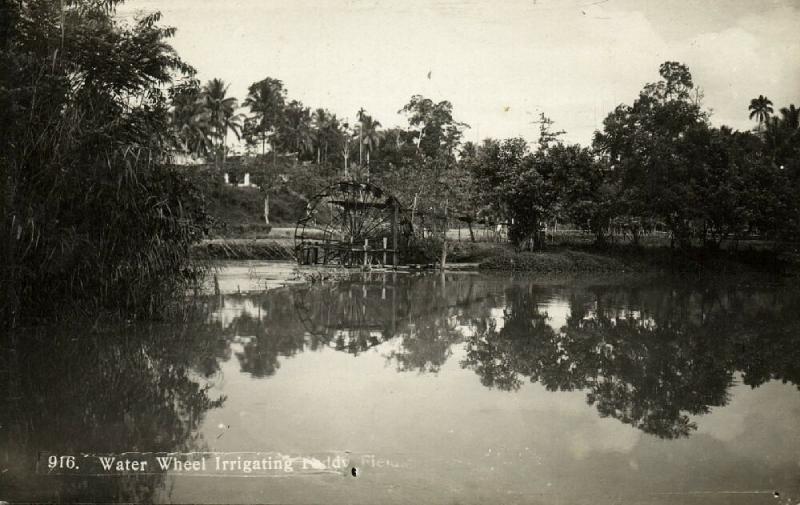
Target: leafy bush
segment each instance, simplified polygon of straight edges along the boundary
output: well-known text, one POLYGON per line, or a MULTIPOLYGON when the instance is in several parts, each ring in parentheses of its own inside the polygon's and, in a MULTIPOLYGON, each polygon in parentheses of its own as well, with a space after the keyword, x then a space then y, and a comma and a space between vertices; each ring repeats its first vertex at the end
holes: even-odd
POLYGON ((441 258, 442 244, 441 238, 437 237, 427 237, 423 238, 419 236, 412 235, 405 247, 400 250, 400 255, 405 263, 420 264, 429 264, 439 262, 441 258))

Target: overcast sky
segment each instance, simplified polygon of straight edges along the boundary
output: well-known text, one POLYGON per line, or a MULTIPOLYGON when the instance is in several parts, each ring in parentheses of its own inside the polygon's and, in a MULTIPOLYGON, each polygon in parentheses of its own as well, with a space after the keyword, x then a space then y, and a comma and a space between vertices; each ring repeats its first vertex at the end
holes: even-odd
POLYGON ((742 129, 752 128, 747 109, 750 99, 763 93, 779 108, 790 103, 800 104, 800 0, 493 0, 129 0, 118 10, 122 18, 159 9, 163 14, 163 24, 178 28, 171 45, 196 69, 201 80, 219 77, 231 85, 229 93, 242 100, 250 83, 270 76, 283 81, 289 96, 311 107, 324 107, 352 121, 361 106, 386 126, 407 125, 397 111, 415 94, 453 102, 455 119, 471 124, 465 139, 520 136, 535 142, 539 126, 532 123, 542 110, 567 132, 567 140, 588 144, 605 116, 617 103, 631 103, 644 84, 658 79, 658 64, 670 59, 686 63, 705 95, 704 105, 713 111, 712 122, 742 129))

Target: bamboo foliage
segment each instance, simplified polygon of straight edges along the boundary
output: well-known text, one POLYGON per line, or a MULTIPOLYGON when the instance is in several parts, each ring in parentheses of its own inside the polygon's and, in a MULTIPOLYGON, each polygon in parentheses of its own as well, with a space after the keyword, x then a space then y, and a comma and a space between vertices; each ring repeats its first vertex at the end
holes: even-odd
POLYGON ((159 14, 149 15, 128 26, 119 24, 112 19, 113 5, 103 2, 68 2, 62 8, 58 1, 40 0, 14 4, 9 12, 14 20, 2 52, 3 75, 0 92, 3 107, 2 208, 2 235, 7 238, 0 247, 3 281, 3 322, 12 325, 64 305, 123 310, 139 315, 159 313, 171 297, 202 273, 188 259, 189 246, 200 238, 207 223, 200 195, 186 179, 168 168, 169 118, 165 88, 176 73, 192 71, 165 42, 174 30, 158 26, 159 14))

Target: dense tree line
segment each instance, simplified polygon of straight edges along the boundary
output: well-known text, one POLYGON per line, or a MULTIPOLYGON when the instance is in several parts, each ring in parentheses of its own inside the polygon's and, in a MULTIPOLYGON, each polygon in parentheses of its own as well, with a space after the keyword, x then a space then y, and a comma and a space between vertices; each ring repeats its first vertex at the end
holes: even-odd
POLYGON ((480 211, 511 223, 509 237, 518 245, 541 246, 541 230, 545 224, 559 218, 595 235, 597 243, 605 243, 612 229, 625 233, 637 244, 642 233, 660 227, 669 232, 676 246, 685 248, 698 243, 717 248, 722 240, 750 235, 781 241, 797 240, 800 229, 800 136, 795 105, 780 109, 781 117, 772 116, 771 102, 763 96, 750 103, 751 116, 760 122, 753 132, 734 131, 726 126, 712 127, 686 65, 668 61, 660 67, 661 81, 646 85, 632 105, 620 104, 604 119, 602 131, 597 131, 591 148, 559 142, 557 133, 549 132, 549 122, 543 117, 541 142, 532 150, 522 138, 487 142, 467 154, 480 190, 480 211))
POLYGON ((415 216, 422 218, 425 226, 441 231, 446 225, 445 215, 448 205, 455 213, 466 212, 471 203, 455 195, 472 189, 472 176, 464 172, 458 161, 462 135, 468 125, 453 119, 453 105, 447 101, 436 102, 420 95, 413 95, 398 112, 407 115, 409 127, 381 129, 381 123, 362 108, 355 113, 356 121, 351 123, 324 108, 311 109, 298 100, 290 99, 282 81, 268 77, 250 85, 239 109, 237 99, 227 96, 227 85, 218 78, 202 85, 194 78, 181 84, 172 101, 172 149, 215 165, 221 171, 228 149, 226 140, 230 132, 244 141, 249 155, 251 178, 264 192, 264 218, 269 223, 269 195, 281 189, 308 198, 335 180, 347 178, 376 182, 410 206, 415 216), (296 171, 298 161, 308 166, 306 170, 296 171))
MULTIPOLYGON (((474 222, 509 224, 509 239, 520 248, 543 248, 543 230, 548 223, 565 222, 592 234, 599 245, 623 234, 637 245, 642 235, 657 228, 670 233, 674 247, 687 248, 695 244, 716 249, 723 240, 751 236, 786 242, 796 240, 800 226, 800 199, 798 109, 793 105, 781 108, 776 116, 771 101, 762 95, 752 100, 748 111, 758 126, 745 132, 710 125, 709 113, 702 107, 702 94, 685 65, 667 61, 659 68, 660 80, 646 85, 631 104, 621 104, 608 114, 590 146, 565 143, 544 113, 540 118, 540 139, 532 146, 524 138, 487 139, 479 144, 461 141, 467 125, 454 119, 452 103, 414 95, 398 112, 407 115, 408 128, 380 129, 381 123, 360 109, 352 126, 324 108, 312 111, 297 100, 288 100, 282 82, 270 77, 251 85, 244 104, 250 115, 237 114, 230 108, 224 120, 210 121, 206 136, 212 140, 224 131, 241 132, 248 145, 264 154, 268 143, 273 156, 291 154, 298 159, 316 163, 310 170, 336 177, 372 178, 398 197, 420 217, 439 216, 428 221, 463 222, 471 228, 474 222)), ((190 87, 207 114, 192 117, 214 117, 204 96, 220 86, 190 87)), ((215 144, 191 139, 195 129, 177 123, 185 146, 215 144)), ((175 103, 175 118, 191 116, 179 112, 181 103, 175 103)))

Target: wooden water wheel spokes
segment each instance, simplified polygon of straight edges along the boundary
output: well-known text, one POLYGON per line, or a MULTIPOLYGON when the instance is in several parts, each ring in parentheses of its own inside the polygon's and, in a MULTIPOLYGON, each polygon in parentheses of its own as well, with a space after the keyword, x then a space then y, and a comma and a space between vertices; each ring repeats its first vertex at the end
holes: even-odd
POLYGON ((295 249, 298 261, 306 264, 310 263, 351 265, 373 260, 370 251, 383 250, 384 238, 391 248, 393 211, 398 201, 373 184, 348 181, 343 181, 329 187, 311 199, 307 206, 305 216, 298 221, 295 233, 295 249))

